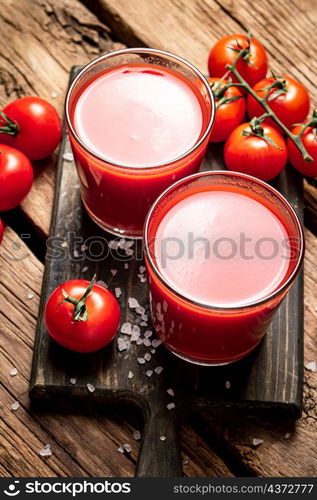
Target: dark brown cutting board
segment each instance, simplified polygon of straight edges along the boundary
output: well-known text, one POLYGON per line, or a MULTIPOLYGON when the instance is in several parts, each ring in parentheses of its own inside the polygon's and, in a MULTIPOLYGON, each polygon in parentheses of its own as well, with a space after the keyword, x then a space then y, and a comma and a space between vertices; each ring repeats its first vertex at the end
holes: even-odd
MULTIPOLYGON (((182 475, 176 428, 176 415, 181 416, 190 411, 220 407, 232 411, 238 407, 251 411, 277 410, 286 411, 288 416, 299 417, 302 403, 303 341, 303 277, 301 273, 281 306, 264 340, 255 352, 242 361, 231 365, 217 368, 197 367, 175 357, 162 346, 157 348, 150 361, 142 365, 136 360, 151 348, 132 343, 127 350, 119 352, 116 341, 102 351, 87 355, 76 354, 63 349, 50 340, 44 324, 43 311, 48 296, 58 285, 66 280, 79 277, 90 279, 95 272, 98 280, 105 281, 113 292, 115 287, 121 287, 122 294, 119 300, 121 308, 121 323, 128 322, 140 325, 141 319, 127 304, 128 297, 135 297, 148 313, 147 284, 141 282, 138 276, 142 257, 142 242, 135 243, 135 257, 129 263, 129 269, 124 269, 124 263, 107 254, 107 240, 114 240, 114 236, 105 233, 90 220, 81 203, 77 176, 73 162, 65 160, 64 153, 72 152, 65 133, 59 155, 55 196, 50 235, 55 238, 54 244, 68 255, 63 259, 56 258, 56 250, 52 251, 52 240, 49 240, 38 320, 30 388, 30 397, 36 399, 50 397, 80 398, 90 402, 103 400, 105 404, 124 402, 141 408, 145 424, 136 475, 141 476, 177 476, 182 475), (91 237, 99 239, 82 258, 80 246, 91 237), (160 375, 153 373, 151 377, 146 376, 145 372, 161 365, 164 369, 160 375), (99 261, 89 260, 89 255, 100 253, 99 261), (88 392, 87 383, 97 388, 94 392, 88 392), (169 410, 167 404, 175 401, 176 408, 169 410), (76 386, 69 382, 70 377, 77 377, 76 386), (170 396, 167 391, 170 387, 175 391, 175 397, 170 396), (76 242, 74 237, 83 237, 82 242, 76 242), (129 370, 134 374, 133 378, 128 378, 129 370), (228 380, 231 385, 230 389, 225 386, 228 380), (119 271, 114 275, 110 271, 114 269, 119 271), (67 246, 60 245, 66 239, 67 246), (164 434, 166 441, 159 440, 164 434)), ((284 194, 302 218, 303 213, 302 179, 290 168, 274 181, 274 186, 284 194)), ((204 170, 223 169, 222 147, 213 145, 209 149, 203 165, 204 170)), ((142 333, 149 328, 141 325, 142 333)), ((129 336, 120 335, 127 340, 129 336)))

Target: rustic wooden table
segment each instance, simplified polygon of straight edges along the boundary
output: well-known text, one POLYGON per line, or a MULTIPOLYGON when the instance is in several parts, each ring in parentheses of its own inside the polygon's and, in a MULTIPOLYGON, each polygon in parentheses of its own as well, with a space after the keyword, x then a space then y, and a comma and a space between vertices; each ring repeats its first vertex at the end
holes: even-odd
MULTIPOLYGON (((123 0, 2 0, 0 7, 0 29, 2 44, 0 59, 0 106, 19 96, 37 94, 51 101, 61 113, 70 67, 75 64, 81 65, 104 52, 125 46, 151 46, 172 51, 188 59, 205 72, 208 49, 222 34, 250 29, 264 44, 270 54, 272 70, 288 73, 300 79, 308 88, 316 105, 316 89, 317 61, 315 57, 317 6, 314 0, 289 0, 286 4, 276 0, 167 0, 127 2, 123 0)), ((57 403, 44 409, 31 408, 28 396, 28 386, 45 251, 45 239, 48 233, 53 196, 56 156, 36 166, 36 179, 31 192, 20 208, 3 216, 7 224, 0 257, 0 476, 133 476, 139 443, 132 438, 132 431, 141 427, 137 416, 127 418, 125 408, 100 410, 57 403), (38 452, 49 442, 53 452, 52 457, 42 458, 38 452), (126 456, 116 450, 123 443, 130 443, 133 451, 126 456), (20 404, 19 409, 13 412, 10 405, 17 400, 20 404), (9 373, 15 366, 19 373, 13 378, 9 373)), ((279 420, 221 412, 195 415, 182 424, 180 434, 184 473, 188 476, 316 476, 317 460, 316 436, 317 426, 317 374, 305 368, 304 409, 302 418, 295 423, 284 418, 279 420), (256 448, 252 446, 253 437, 263 439, 263 444, 256 448)), ((305 364, 317 359, 316 335, 317 303, 317 184, 305 182, 305 228, 307 249, 305 260, 305 364)))

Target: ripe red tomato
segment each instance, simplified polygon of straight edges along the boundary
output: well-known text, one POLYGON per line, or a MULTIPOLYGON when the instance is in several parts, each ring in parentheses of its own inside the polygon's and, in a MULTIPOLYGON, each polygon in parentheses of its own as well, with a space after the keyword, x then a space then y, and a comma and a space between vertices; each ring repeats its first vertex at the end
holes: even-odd
POLYGON ((120 309, 118 303, 112 293, 105 288, 95 283, 95 276, 90 283, 86 280, 76 279, 68 281, 57 287, 50 296, 47 302, 45 310, 45 320, 48 331, 50 335, 56 342, 64 347, 74 351, 85 353, 97 351, 105 346, 114 338, 120 323, 120 309), (76 301, 80 302, 76 308, 76 301))
POLYGON ((4 225, 2 220, 0 217, 0 245, 1 243, 3 238, 4 230, 4 225))
POLYGON ((245 100, 240 90, 234 86, 230 87, 223 92, 221 88, 228 82, 224 79, 218 87, 217 84, 222 79, 218 78, 208 78, 208 82, 212 85, 212 89, 215 97, 216 105, 216 111, 215 118, 210 137, 210 142, 220 142, 225 141, 231 132, 241 123, 244 118, 246 110, 245 100))
MULTIPOLYGON (((304 132, 302 136, 302 142, 307 151, 313 159, 313 162, 308 162, 303 159, 302 155, 292 141, 288 137, 287 144, 288 150, 290 163, 301 173, 306 176, 317 177, 317 129, 312 127, 308 127, 304 132)), ((302 125, 298 125, 293 127, 292 131, 295 135, 299 134, 303 127, 302 125)))
POLYGON ((24 153, 32 160, 39 160, 48 157, 54 150, 60 141, 62 133, 61 121, 54 107, 49 103, 43 99, 38 97, 26 97, 16 100, 8 104, 3 110, 4 115, 0 116, 0 142, 10 145, 18 149, 24 153))
MULTIPOLYGON (((272 110, 283 123, 289 128, 296 123, 304 121, 309 113, 310 103, 310 98, 307 90, 302 84, 291 77, 286 75, 282 75, 277 79, 281 88, 273 88, 269 91, 267 101, 272 110), (284 94, 278 91, 283 91, 284 88, 284 94)), ((249 93, 247 101, 247 108, 249 117, 259 116, 265 112, 263 108, 249 93)), ((260 98, 265 96, 269 87, 274 83, 274 77, 263 79, 252 88, 260 98)), ((273 126, 277 127, 274 121, 266 118, 265 122, 273 126)))
MULTIPOLYGON (((226 64, 232 64, 240 50, 248 47, 248 39, 247 35, 239 34, 233 34, 221 38, 212 48, 209 54, 208 61, 208 65, 209 75, 213 77, 222 77, 227 71, 226 64)), ((237 69, 243 78, 252 86, 265 77, 268 69, 268 59, 265 49, 259 41, 252 37, 250 41, 250 52, 248 57, 239 60, 237 64, 237 69)), ((237 81, 235 77, 233 77, 233 81, 237 81)))
POLYGON ((224 157, 227 169, 248 174, 268 182, 281 172, 285 165, 287 160, 287 151, 286 144, 282 136, 277 130, 270 126, 265 124, 262 125, 263 129, 264 137, 253 135, 245 136, 242 132, 252 133, 250 122, 239 125, 231 134, 226 143, 224 151, 224 157), (266 138, 274 142, 275 146, 269 142, 266 138))
POLYGON ((20 151, 12 147, 6 145, 0 144, 0 211, 5 211, 17 207, 23 199, 28 193, 31 188, 33 181, 33 168, 28 158, 20 151))

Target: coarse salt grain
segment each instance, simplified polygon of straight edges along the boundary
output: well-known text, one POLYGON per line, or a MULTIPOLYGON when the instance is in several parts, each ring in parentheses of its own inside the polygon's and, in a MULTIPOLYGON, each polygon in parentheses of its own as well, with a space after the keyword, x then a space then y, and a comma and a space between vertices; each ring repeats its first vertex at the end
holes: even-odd
POLYGON ((147 352, 146 354, 145 352, 144 358, 146 361, 150 361, 151 359, 151 354, 147 352))
POLYGON ((122 294, 121 288, 120 287, 116 287, 115 290, 115 294, 116 298, 119 298, 122 294))
POLYGON ((140 326, 148 326, 148 323, 144 321, 143 320, 140 324, 140 326))
POLYGON ((308 362, 305 366, 306 369, 310 371, 315 372, 317 371, 317 366, 316 361, 310 361, 312 362, 308 362))
POLYGON ((118 452, 123 454, 124 452, 123 446, 122 448, 121 446, 117 448, 117 450, 118 452))
POLYGON ((80 254, 79 254, 78 250, 75 249, 73 253, 74 257, 77 258, 78 258, 80 254))
POLYGON ((82 252, 85 252, 88 248, 89 247, 85 244, 82 244, 80 248, 82 252))
POLYGON ((135 342, 139 340, 140 336, 140 333, 138 332, 133 332, 130 339, 131 342, 135 342))
POLYGON ((145 308, 141 306, 138 306, 135 310, 137 314, 142 315, 145 313, 145 308))
POLYGON ((70 153, 64 153, 63 155, 63 159, 68 162, 72 162, 74 159, 74 158, 73 154, 69 152, 70 153))
POLYGON ((139 267, 139 271, 142 275, 146 270, 146 267, 142 265, 139 267))
POLYGON ((143 314, 141 317, 142 320, 147 322, 148 320, 148 315, 147 314, 143 314))
POLYGON ((129 307, 132 309, 134 309, 140 307, 138 302, 135 298, 131 297, 128 300, 129 307))
POLYGON ((140 431, 136 430, 137 431, 134 431, 132 435, 134 440, 136 440, 136 441, 141 439, 141 435, 140 431))
POLYGON ((62 247, 64 248, 68 246, 68 243, 65 241, 64 240, 61 244, 61 248, 62 247))
POLYGON ((176 396, 175 395, 174 390, 171 388, 170 387, 167 391, 168 394, 172 397, 176 396))
POLYGON ((226 389, 230 389, 231 387, 231 382, 230 381, 226 381, 225 384, 226 389))
POLYGON ((108 288, 108 286, 103 280, 99 280, 95 283, 105 288, 108 288))
POLYGON ((152 347, 156 348, 162 344, 162 341, 158 339, 154 339, 151 344, 152 344, 152 347))
POLYGON ((132 333, 132 326, 130 322, 124 322, 121 327, 120 332, 124 334, 131 335, 132 333))
POLYGON ((257 447, 258 446, 262 444, 263 442, 264 444, 264 440, 259 438, 253 438, 252 442, 253 446, 257 447))
POLYGON ((151 337, 153 333, 151 330, 146 330, 144 333, 144 337, 147 338, 151 337))
POLYGON ((141 284, 142 283, 145 283, 147 281, 146 277, 144 277, 140 279, 141 284))
POLYGON ((162 442, 166 441, 166 436, 162 435, 161 437, 160 435, 160 439, 162 442))
POLYGON ((129 371, 128 376, 129 379, 132 379, 134 375, 132 371, 129 371))
POLYGON ((291 436, 292 435, 288 432, 287 432, 284 437, 286 438, 284 439, 289 439, 291 436))
POLYGON ((156 350, 154 348, 149 351, 153 354, 155 354, 156 350))
POLYGON ((49 456, 53 455, 52 454, 51 446, 48 444, 46 445, 45 445, 43 449, 39 450, 39 452, 38 452, 40 456, 44 457, 49 456))
POLYGON ((157 375, 158 373, 158 375, 162 373, 163 369, 163 367, 159 366, 157 366, 154 370, 157 375))
POLYGON ((140 357, 141 358, 137 358, 138 363, 141 364, 145 364, 145 359, 140 357))
POLYGON ((88 270, 88 266, 84 266, 82 270, 82 272, 86 272, 88 270))
POLYGON ((146 376, 150 378, 152 376, 153 372, 153 370, 147 370, 146 372, 146 376))
POLYGON ((17 368, 13 368, 10 372, 10 376, 13 377, 17 375, 18 373, 18 372, 17 368))
POLYGON ((118 272, 117 269, 111 269, 110 271, 113 276, 115 276, 117 273, 118 272))
POLYGON ((18 401, 15 401, 15 402, 11 404, 11 409, 14 411, 19 410, 17 409, 21 406, 20 405, 18 401))
POLYGON ((75 385, 77 381, 78 380, 74 377, 72 378, 70 378, 69 381, 72 385, 75 385))
POLYGON ((128 269, 129 268, 129 264, 128 263, 124 263, 124 269, 128 269))
POLYGON ((140 327, 137 325, 133 325, 132 328, 132 333, 140 333, 140 327))
POLYGON ((175 407, 175 403, 172 402, 172 403, 167 404, 167 409, 170 410, 174 409, 175 407))
POLYGON ((123 444, 123 448, 125 452, 126 451, 128 453, 130 453, 132 449, 130 444, 123 444))
POLYGON ((150 347, 151 346, 151 342, 148 338, 144 338, 146 339, 143 339, 143 345, 147 347, 150 347))
POLYGON ((126 341, 126 340, 120 337, 117 339, 117 343, 118 349, 120 352, 125 350, 127 349, 129 345, 126 341))
POLYGON ((136 344, 139 345, 143 344, 143 339, 142 338, 138 338, 136 341, 136 344))
POLYGON ((88 391, 92 393, 93 392, 95 391, 95 388, 92 384, 88 383, 87 386, 88 391))
POLYGON ((55 99, 57 97, 58 93, 54 91, 52 92, 51 93, 51 98, 55 99))
POLYGON ((29 299, 33 299, 34 298, 34 294, 32 292, 28 292, 27 297, 29 299))

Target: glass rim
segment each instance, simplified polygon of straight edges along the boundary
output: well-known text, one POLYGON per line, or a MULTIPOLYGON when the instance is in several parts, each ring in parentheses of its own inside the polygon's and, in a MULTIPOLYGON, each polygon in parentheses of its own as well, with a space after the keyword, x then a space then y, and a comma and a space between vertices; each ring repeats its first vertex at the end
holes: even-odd
POLYGON ((67 91, 65 102, 65 111, 66 123, 72 135, 82 148, 94 157, 106 163, 111 166, 118 167, 132 171, 139 170, 150 170, 158 168, 167 167, 186 157, 195 151, 206 139, 214 122, 215 114, 215 100, 211 89, 206 77, 192 64, 181 57, 167 51, 143 47, 141 48, 128 48, 118 50, 104 54, 92 60, 91 62, 84 66, 72 82, 67 91), (184 65, 196 74, 202 82, 207 90, 211 104, 211 112, 209 121, 201 138, 187 151, 169 161, 157 164, 151 164, 146 166, 136 167, 108 159, 105 155, 98 154, 83 142, 76 132, 71 120, 69 110, 71 96, 75 86, 86 72, 92 67, 102 61, 110 58, 116 56, 128 53, 162 55, 171 58, 184 65))
POLYGON ((251 309, 266 303, 270 301, 282 293, 290 286, 295 279, 300 269, 304 256, 305 242, 302 222, 293 207, 279 191, 270 185, 263 181, 250 175, 233 171, 217 170, 200 172, 188 176, 176 182, 169 187, 155 200, 148 213, 145 221, 143 234, 144 246, 144 253, 149 263, 157 278, 174 294, 186 302, 204 309, 216 311, 239 311, 251 309), (148 232, 150 220, 153 212, 163 198, 178 187, 197 178, 215 175, 223 175, 227 177, 239 177, 259 185, 263 188, 268 190, 274 195, 286 206, 294 220, 299 233, 300 243, 299 253, 295 267, 288 278, 275 290, 268 295, 262 298, 246 304, 235 306, 217 306, 194 299, 176 287, 165 278, 160 271, 152 258, 149 248, 148 232))

